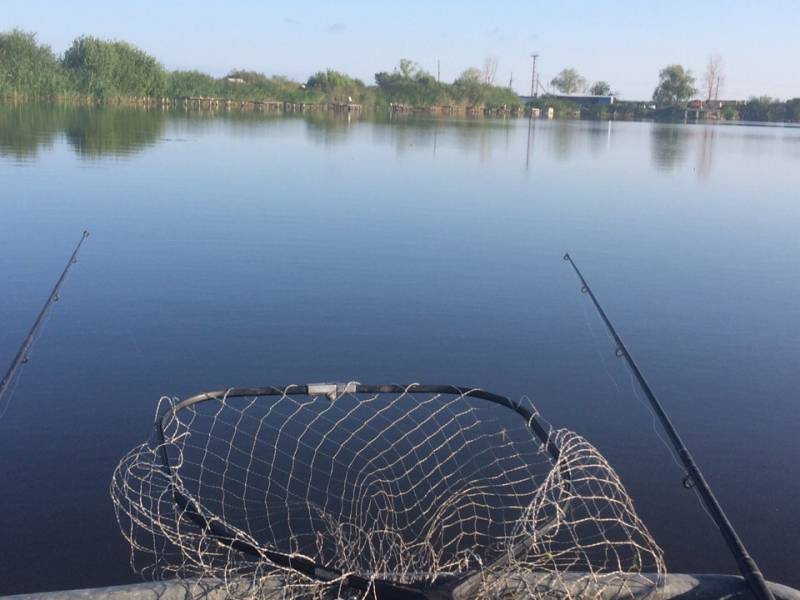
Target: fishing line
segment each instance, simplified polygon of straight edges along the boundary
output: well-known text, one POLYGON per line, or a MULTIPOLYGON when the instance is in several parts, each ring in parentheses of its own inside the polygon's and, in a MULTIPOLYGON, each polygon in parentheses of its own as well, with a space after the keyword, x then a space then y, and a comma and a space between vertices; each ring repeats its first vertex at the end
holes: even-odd
MULTIPOLYGON (((588 312, 588 307, 585 302, 581 302, 582 309, 585 323, 592 339, 592 345, 604 368, 606 374, 613 384, 617 391, 621 394, 622 390, 616 378, 609 367, 604 354, 600 349, 596 334, 590 320, 588 312)), ((608 332, 604 330, 607 336, 609 336, 608 332)))
MULTIPOLYGON (((632 371, 628 368, 626 370, 632 394, 647 411, 651 418, 651 426, 653 432, 683 476, 684 486, 693 490, 695 497, 706 515, 718 529, 719 527, 706 507, 694 485, 686 485, 688 474, 676 455, 674 449, 662 435, 657 425, 657 416, 645 398, 641 396, 632 371)), ((600 349, 596 333, 589 316, 587 303, 582 302, 581 306, 586 325, 592 339, 592 344, 608 376, 620 394, 622 394, 622 390, 607 361, 605 355, 600 349)), ((610 343, 615 345, 615 340, 607 328, 603 328, 603 332, 610 343)))
MULTIPOLYGON (((683 476, 684 487, 690 487, 694 492, 695 497, 706 515, 718 529, 718 526, 709 512, 696 489, 692 486, 686 486, 688 474, 676 455, 673 448, 661 434, 657 425, 657 417, 652 408, 640 394, 631 369, 626 369, 632 394, 647 411, 651 418, 651 426, 653 432, 683 476)), ((621 395, 622 390, 607 361, 605 355, 600 349, 596 333, 589 317, 587 303, 581 303, 584 319, 592 340, 592 344, 602 364, 607 375, 621 395)), ((610 343, 614 344, 614 339, 605 327, 603 331, 610 343)))
MULTIPOLYGON (((662 436, 657 427, 657 418, 652 408, 639 394, 633 374, 630 369, 626 369, 630 382, 631 390, 634 396, 645 408, 652 419, 651 425, 654 433, 661 443, 667 450, 671 458, 677 466, 681 473, 685 476, 686 471, 674 453, 674 449, 669 444, 662 436)), ((623 391, 612 373, 604 354, 599 347, 595 332, 588 315, 588 307, 586 303, 581 303, 585 320, 592 339, 593 345, 609 377, 614 384, 618 392, 622 395, 623 391)), ((610 343, 615 345, 615 340, 608 330, 603 327, 603 332, 610 343)))
POLYGON ((640 395, 632 372, 628 370, 632 392, 639 402, 648 410, 652 417, 652 422, 653 430, 655 434, 667 450, 673 461, 684 475, 684 487, 692 490, 701 507, 706 515, 714 524, 718 528, 720 528, 703 502, 702 498, 699 494, 694 485, 687 485, 687 478, 691 479, 675 454, 673 449, 661 435, 656 426, 656 416, 652 409, 645 400, 640 395))

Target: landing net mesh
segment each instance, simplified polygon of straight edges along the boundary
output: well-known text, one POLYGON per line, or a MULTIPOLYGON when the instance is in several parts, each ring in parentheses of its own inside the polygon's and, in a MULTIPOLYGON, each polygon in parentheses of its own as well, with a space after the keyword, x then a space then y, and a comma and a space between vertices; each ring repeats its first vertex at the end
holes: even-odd
POLYGON ((634 597, 656 587, 665 571, 661 551, 638 516, 616 473, 593 446, 572 431, 551 430, 546 444, 535 436, 526 420, 508 408, 462 393, 419 393, 411 385, 398 393, 360 394, 349 391, 335 396, 292 393, 292 387, 277 395, 250 396, 224 395, 174 409, 177 400, 162 398, 159 423, 150 441, 131 450, 116 467, 110 492, 121 528, 132 549, 132 567, 151 579, 208 578, 223 582, 230 597, 374 597, 375 586, 355 590, 347 584, 355 577, 423 588, 470 577, 461 587, 462 597, 492 598, 523 593, 527 596, 607 597, 611 586, 615 597, 634 597), (314 574, 296 566, 312 562, 327 568, 314 574))

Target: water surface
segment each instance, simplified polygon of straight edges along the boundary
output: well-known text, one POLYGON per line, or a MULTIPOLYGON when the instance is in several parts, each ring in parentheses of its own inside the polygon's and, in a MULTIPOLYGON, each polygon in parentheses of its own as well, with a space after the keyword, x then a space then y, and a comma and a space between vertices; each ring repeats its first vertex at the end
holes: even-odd
POLYGON ((107 492, 111 473, 122 454, 148 437, 158 397, 236 386, 355 380, 367 383, 436 382, 482 387, 512 397, 528 395, 553 425, 575 429, 595 443, 619 471, 641 515, 666 553, 668 568, 677 572, 736 571, 720 537, 694 496, 681 485, 683 474, 655 433, 652 418, 561 254, 570 250, 631 348, 753 555, 769 578, 798 586, 800 419, 797 392, 800 387, 800 236, 800 130, 788 128, 509 120, 374 120, 316 115, 307 118, 233 114, 214 117, 173 113, 0 105, 0 366, 9 364, 84 227, 92 232, 0 421, 0 594, 136 582, 107 492))

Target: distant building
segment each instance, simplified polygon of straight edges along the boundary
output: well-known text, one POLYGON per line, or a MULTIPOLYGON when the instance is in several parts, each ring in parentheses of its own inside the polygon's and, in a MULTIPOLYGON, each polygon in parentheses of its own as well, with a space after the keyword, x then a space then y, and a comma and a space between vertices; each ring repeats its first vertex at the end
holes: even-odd
MULTIPOLYGON (((569 94, 550 94, 542 98, 550 98, 574 103, 582 107, 587 107, 597 105, 613 105, 615 100, 614 95, 569 94)), ((519 96, 520 101, 525 104, 533 102, 535 98, 531 96, 519 96)))
POLYGON ((601 95, 579 94, 566 94, 562 95, 553 95, 552 97, 562 101, 568 101, 583 107, 599 105, 613 105, 615 98, 613 95, 601 95))
POLYGON ((245 83, 245 80, 241 78, 233 77, 227 77, 225 82, 232 83, 241 84, 245 83))
POLYGON ((734 107, 741 105, 744 102, 736 100, 721 100, 715 99, 713 100, 708 100, 705 104, 706 108, 713 110, 721 110, 722 108, 727 106, 734 107))

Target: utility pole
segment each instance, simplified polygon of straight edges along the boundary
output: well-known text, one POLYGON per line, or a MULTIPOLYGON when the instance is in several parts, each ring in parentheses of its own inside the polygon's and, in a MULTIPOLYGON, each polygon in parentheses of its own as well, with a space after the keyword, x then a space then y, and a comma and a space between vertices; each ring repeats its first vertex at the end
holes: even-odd
POLYGON ((441 82, 440 81, 440 61, 441 60, 437 59, 437 83, 441 82))
POLYGON ((512 88, 513 90, 513 72, 511 72, 510 77, 509 84, 509 88, 512 88))
POLYGON ((531 96, 535 98, 538 97, 538 91, 536 85, 537 78, 536 77, 536 64, 538 56, 538 53, 531 54, 532 60, 532 67, 531 90, 531 96))

